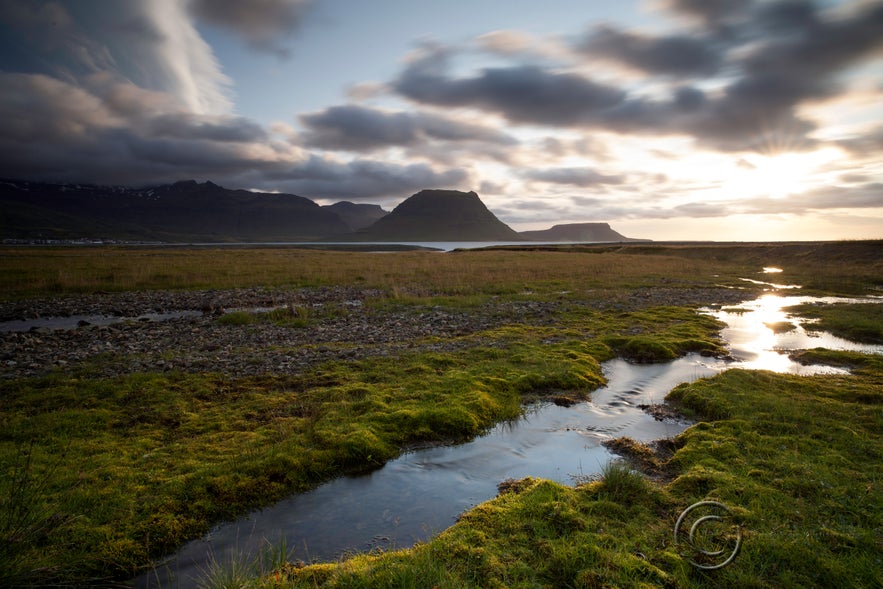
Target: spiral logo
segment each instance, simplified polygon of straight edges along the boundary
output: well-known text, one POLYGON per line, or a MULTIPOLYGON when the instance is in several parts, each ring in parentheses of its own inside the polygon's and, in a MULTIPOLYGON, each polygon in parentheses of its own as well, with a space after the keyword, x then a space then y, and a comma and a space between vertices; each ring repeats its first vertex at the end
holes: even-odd
POLYGON ((733 562, 740 548, 742 539, 741 530, 733 521, 732 514, 726 506, 716 501, 700 501, 686 508, 679 516, 674 527, 674 539, 675 545, 688 547, 687 553, 682 555, 696 568, 704 570, 713 570, 721 568, 733 562))

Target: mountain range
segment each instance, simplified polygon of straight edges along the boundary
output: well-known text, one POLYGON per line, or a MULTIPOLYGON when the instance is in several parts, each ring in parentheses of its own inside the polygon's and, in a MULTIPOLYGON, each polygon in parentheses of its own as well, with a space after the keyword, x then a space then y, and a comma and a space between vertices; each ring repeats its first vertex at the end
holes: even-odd
POLYGON ((476 193, 451 190, 423 190, 405 200, 389 213, 375 204, 358 204, 345 201, 323 206, 299 195, 226 189, 211 182, 184 181, 147 188, 137 188, 45 183, 8 180, 0 183, 0 239, 8 241, 73 240, 102 240, 166 242, 288 242, 323 241, 363 242, 446 241, 633 241, 610 228, 607 223, 586 223, 556 226, 544 231, 516 232, 498 219, 484 204, 476 193))

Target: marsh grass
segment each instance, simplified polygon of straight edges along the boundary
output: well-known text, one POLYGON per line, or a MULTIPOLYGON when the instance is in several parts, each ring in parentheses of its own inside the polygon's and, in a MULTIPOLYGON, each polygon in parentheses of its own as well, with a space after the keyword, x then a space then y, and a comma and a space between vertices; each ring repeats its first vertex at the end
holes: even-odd
POLYGON ((860 304, 847 304, 843 303, 825 306, 810 304, 800 305, 784 309, 801 316, 818 319, 818 323, 804 324, 807 330, 827 331, 835 335, 858 342, 877 344, 883 343, 883 305, 874 303, 860 304))
POLYGON ((200 572, 197 584, 202 589, 240 589, 254 583, 256 579, 265 579, 264 586, 272 586, 281 581, 288 562, 292 559, 293 551, 289 549, 285 538, 282 537, 275 541, 262 539, 257 550, 239 550, 220 556, 212 553, 208 563, 200 572))
POLYGON ((67 493, 52 493, 51 487, 55 482, 59 461, 42 462, 34 459, 35 445, 32 441, 19 443, 0 465, 3 475, 0 479, 0 585, 7 587, 31 585, 34 581, 51 579, 59 585, 71 580, 62 574, 63 568, 55 560, 63 547, 57 544, 58 539, 76 517, 67 512, 70 507, 67 493))

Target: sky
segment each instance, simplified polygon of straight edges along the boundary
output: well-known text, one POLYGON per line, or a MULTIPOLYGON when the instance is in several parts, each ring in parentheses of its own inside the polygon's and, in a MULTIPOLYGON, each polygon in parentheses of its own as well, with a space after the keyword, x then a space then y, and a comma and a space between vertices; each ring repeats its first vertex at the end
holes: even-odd
POLYGON ((324 205, 343 200, 392 207, 427 187, 475 191, 497 217, 516 230, 544 229, 558 223, 605 222, 624 235, 657 240, 761 241, 883 238, 883 0, 448 0, 441 2, 397 0, 0 0, 0 178, 145 187, 191 178, 233 188, 299 194, 324 205))

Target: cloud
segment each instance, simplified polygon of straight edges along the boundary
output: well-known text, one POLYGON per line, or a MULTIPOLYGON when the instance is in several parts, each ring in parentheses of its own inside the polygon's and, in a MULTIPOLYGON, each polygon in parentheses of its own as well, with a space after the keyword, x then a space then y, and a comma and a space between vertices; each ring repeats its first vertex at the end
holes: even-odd
POLYGON ((602 112, 613 109, 622 103, 626 94, 617 88, 594 82, 579 75, 550 71, 531 65, 483 69, 478 75, 465 78, 453 78, 439 72, 440 64, 436 58, 414 62, 391 84, 395 91, 412 100, 428 104, 450 107, 466 106, 497 112, 514 122, 554 125, 575 125, 602 112))
POLYGON ((737 204, 747 212, 754 213, 779 213, 786 212, 800 214, 809 211, 822 211, 845 208, 883 208, 881 197, 883 193, 883 183, 877 182, 856 186, 826 186, 817 188, 798 195, 792 195, 786 199, 761 198, 751 199, 737 204))
POLYGON ((228 113, 232 108, 229 93, 230 80, 223 74, 211 49, 192 25, 181 2, 174 0, 152 0, 148 2, 120 2, 113 0, 79 0, 62 4, 45 0, 22 2, 6 0, 0 2, 0 71, 43 74, 77 85, 86 85, 96 74, 130 82, 139 87, 175 96, 182 106, 195 113, 228 113))
POLYGON ((798 149, 815 145, 809 135, 816 127, 798 114, 800 105, 810 101, 834 97, 843 91, 841 74, 851 66, 857 65, 883 47, 883 3, 869 4, 848 17, 835 17, 823 14, 812 3, 795 0, 764 5, 758 12, 749 33, 764 36, 754 39, 737 65, 741 71, 741 76, 725 88, 722 95, 690 122, 690 131, 718 149, 798 149))
POLYGON ((312 5, 312 0, 190 0, 190 9, 195 16, 207 23, 228 29, 240 36, 254 49, 275 54, 281 57, 287 57, 291 54, 282 42, 295 31, 312 5))
POLYGON ((744 15, 754 4, 754 0, 662 0, 657 3, 667 9, 696 20, 705 25, 719 26, 744 15))
POLYGON ((607 25, 597 27, 577 47, 591 57, 610 60, 651 74, 678 76, 697 76, 714 74, 722 65, 722 53, 718 44, 712 38, 682 35, 674 35, 658 37, 623 31, 607 25))
POLYGON ((671 207, 646 210, 635 210, 630 213, 630 218, 658 218, 691 217, 697 218, 722 217, 738 214, 760 215, 785 214, 803 215, 815 212, 827 212, 839 209, 881 209, 880 195, 883 191, 883 183, 869 183, 861 186, 827 186, 783 198, 761 197, 746 199, 732 199, 709 202, 690 202, 671 207))
POLYGON ((514 55, 531 52, 537 43, 536 37, 524 31, 510 30, 496 30, 484 34, 478 37, 476 41, 481 48, 485 51, 502 55, 514 55))
POLYGON ((883 124, 866 132, 861 135, 842 140, 838 142, 839 146, 856 155, 863 155, 883 151, 883 124))
POLYGON ((417 103, 468 108, 499 114, 515 124, 543 125, 561 128, 606 130, 622 134, 691 136, 702 146, 721 151, 805 150, 816 146, 815 123, 800 113, 802 104, 834 97, 844 91, 842 74, 883 49, 883 2, 864 3, 850 13, 825 12, 809 1, 783 0, 758 4, 734 1, 698 2, 679 0, 667 3, 670 8, 702 17, 704 22, 719 22, 734 17, 728 26, 731 33, 725 40, 712 39, 709 28, 699 34, 653 36, 622 31, 609 26, 600 28, 574 44, 574 50, 589 62, 593 59, 614 60, 650 75, 675 76, 672 84, 655 86, 652 93, 645 93, 641 85, 597 81, 575 67, 570 71, 532 64, 512 64, 453 76, 451 62, 458 51, 438 46, 427 48, 409 63, 389 87, 402 96, 417 103), (703 90, 712 74, 724 73, 712 90, 703 90), (736 18, 737 8, 751 9, 736 18))
POLYGON ((522 175, 529 180, 549 183, 570 185, 582 187, 591 187, 601 185, 615 185, 622 184, 625 180, 624 176, 603 174, 591 168, 583 167, 563 167, 559 168, 537 169, 526 170, 522 175))
POLYGON ((511 136, 491 127, 460 121, 450 117, 418 112, 388 111, 356 105, 330 107, 320 112, 299 116, 300 121, 307 129, 303 136, 305 145, 330 150, 366 151, 395 146, 415 146, 433 140, 455 142, 476 142, 503 145, 513 145, 518 142, 511 136))
POLYGON ((428 186, 468 186, 470 175, 462 168, 437 169, 427 164, 397 164, 364 159, 345 161, 310 154, 286 141, 276 141, 265 129, 246 118, 229 115, 200 115, 184 110, 169 97, 122 82, 94 84, 93 91, 40 74, 0 73, 0 84, 6 91, 0 94, 0 118, 7 122, 0 138, 0 177, 62 182, 139 185, 155 185, 187 178, 209 180, 232 187, 249 187, 296 192, 308 197, 351 198, 404 197, 428 186))
POLYGON ((272 182, 272 186, 279 186, 304 195, 314 197, 362 199, 378 197, 400 199, 426 188, 467 188, 471 181, 468 173, 460 169, 451 169, 440 172, 423 163, 400 165, 362 159, 346 162, 341 162, 313 155, 305 161, 292 166, 278 166, 271 172, 263 175, 261 182, 272 182))

